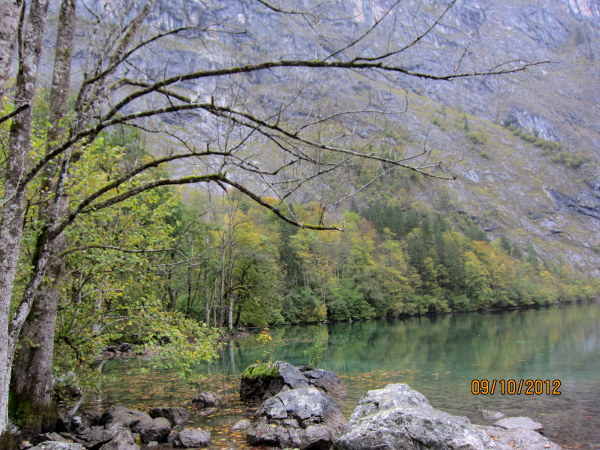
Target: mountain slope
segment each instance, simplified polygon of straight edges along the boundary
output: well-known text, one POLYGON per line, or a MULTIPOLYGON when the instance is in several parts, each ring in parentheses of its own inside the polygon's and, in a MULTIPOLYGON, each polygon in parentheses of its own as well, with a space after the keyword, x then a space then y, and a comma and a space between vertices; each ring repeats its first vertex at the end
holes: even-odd
MULTIPOLYGON (((221 2, 212 0, 159 0, 148 24, 148 33, 190 25, 199 29, 168 38, 138 56, 130 72, 150 78, 202 69, 284 58, 322 58, 364 32, 364 37, 338 55, 348 57, 381 53, 401 42, 408 43, 439 19, 438 27, 402 54, 406 69, 432 73, 463 72, 493 67, 510 60, 549 61, 527 72, 497 77, 476 77, 446 83, 400 76, 383 79, 368 72, 357 73, 351 82, 340 82, 335 71, 266 71, 230 80, 187 84, 188 92, 204 99, 244 98, 244 104, 268 114, 299 93, 293 112, 284 117, 290 124, 316 109, 326 111, 331 104, 350 109, 380 106, 390 118, 382 122, 368 117, 339 120, 340 125, 360 136, 374 131, 384 136, 377 145, 401 148, 408 156, 426 150, 429 156, 452 166, 456 181, 412 180, 406 190, 405 175, 393 170, 374 168, 380 179, 354 197, 363 203, 382 193, 406 197, 405 201, 422 201, 443 212, 461 211, 477 220, 492 239, 502 236, 525 248, 530 242, 543 257, 564 262, 583 273, 600 276, 600 123, 600 66, 598 59, 600 36, 600 5, 591 0, 518 1, 462 0, 445 13, 448 3, 436 0, 400 2, 396 8, 392 0, 358 0, 320 4, 305 0, 273 3, 304 14, 280 14, 253 0, 221 2), (380 19, 378 26, 370 32, 370 27, 380 19)), ((153 126, 186 130, 201 142, 217 138, 222 130, 197 113, 176 114, 153 126)), ((361 185, 355 180, 342 184, 325 179, 317 187, 297 194, 296 201, 326 200, 342 197, 361 185)), ((90 8, 126 21, 108 0, 85 2, 90 8)), ((93 36, 93 19, 89 15, 79 28, 81 38, 93 36)), ((170 139, 149 138, 157 153, 174 144, 170 139)), ((78 64, 84 68, 86 56, 80 52, 78 64)), ((171 168, 180 173, 189 169, 182 165, 171 168)))

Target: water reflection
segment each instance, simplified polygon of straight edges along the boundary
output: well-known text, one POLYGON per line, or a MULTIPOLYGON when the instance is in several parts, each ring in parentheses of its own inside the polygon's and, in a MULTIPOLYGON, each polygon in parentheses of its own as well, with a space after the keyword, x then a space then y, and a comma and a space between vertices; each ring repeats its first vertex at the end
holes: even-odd
MULTIPOLYGON (((600 447, 600 356, 600 306, 589 304, 497 313, 476 313, 393 320, 333 324, 320 332, 327 333, 328 348, 320 366, 335 371, 345 379, 350 395, 342 405, 346 414, 350 413, 359 398, 369 389, 379 388, 390 382, 406 382, 427 396, 434 406, 455 414, 468 415, 474 422, 483 423, 480 409, 495 409, 510 415, 527 415, 545 424, 547 436, 561 444, 593 449, 600 447), (512 396, 508 395, 476 396, 471 394, 471 379, 559 379, 562 383, 560 396, 512 396)), ((219 392, 226 400, 224 408, 213 417, 194 416, 198 425, 211 427, 223 436, 223 445, 242 445, 241 437, 228 435, 227 429, 236 420, 250 414, 252 410, 237 401, 239 374, 248 365, 263 358, 264 351, 252 336, 224 344, 218 361, 197 368, 206 377, 205 381, 192 383, 180 380, 176 374, 154 370, 141 375, 139 360, 107 365, 107 371, 113 375, 106 380, 100 397, 91 401, 99 408, 112 404, 121 403, 145 409, 161 404, 184 405, 200 390, 207 389, 219 392)), ((310 345, 317 326, 298 326, 272 330, 274 358, 297 364, 308 363, 303 351, 310 345)))

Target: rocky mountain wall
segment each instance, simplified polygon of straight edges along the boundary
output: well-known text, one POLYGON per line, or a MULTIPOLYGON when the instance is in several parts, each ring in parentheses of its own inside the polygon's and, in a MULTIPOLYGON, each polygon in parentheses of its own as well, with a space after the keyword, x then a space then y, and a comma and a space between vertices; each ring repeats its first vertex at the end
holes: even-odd
MULTIPOLYGON (((490 69, 512 61, 548 62, 525 72, 498 77, 484 76, 446 82, 435 82, 397 75, 383 79, 365 71, 341 83, 337 72, 304 69, 264 71, 245 76, 185 83, 185 89, 199 99, 236 100, 267 115, 300 91, 295 109, 283 118, 292 123, 326 104, 348 108, 376 106, 391 111, 407 110, 395 124, 358 119, 355 123, 339 122, 360 136, 383 131, 385 127, 401 128, 408 137, 402 143, 393 137, 390 142, 412 151, 426 145, 441 158, 453 162, 458 181, 442 184, 428 183, 419 191, 416 185, 410 195, 439 209, 440 199, 450 196, 455 207, 478 219, 492 239, 504 235, 523 247, 530 241, 544 257, 564 260, 575 269, 599 276, 600 248, 600 106, 600 4, 594 0, 461 0, 446 12, 447 0, 405 1, 393 9, 394 0, 358 0, 331 2, 296 0, 270 3, 289 12, 283 15, 254 0, 158 0, 143 31, 147 35, 185 26, 194 28, 164 39, 137 55, 121 76, 151 79, 192 71, 282 59, 322 59, 342 48, 339 58, 368 57, 408 43, 439 19, 437 28, 402 53, 401 64, 410 70, 442 74, 490 69), (345 45, 365 33, 364 37, 344 50, 345 45), (376 20, 380 24, 369 32, 376 20)), ((82 17, 78 29, 81 46, 76 54, 77 73, 84 73, 95 55, 83 50, 94 44, 99 55, 102 38, 111 34, 106 19, 124 26, 142 2, 127 2, 131 9, 125 10, 110 0, 91 0, 79 9, 82 17), (98 27, 96 17, 104 18, 98 27)), ((165 117, 160 126, 186 128, 201 141, 217 138, 222 129, 196 112, 165 117)), ((306 190, 301 200, 315 199, 316 193, 306 190)), ((49 51, 53 40, 50 32, 47 40, 49 51)))

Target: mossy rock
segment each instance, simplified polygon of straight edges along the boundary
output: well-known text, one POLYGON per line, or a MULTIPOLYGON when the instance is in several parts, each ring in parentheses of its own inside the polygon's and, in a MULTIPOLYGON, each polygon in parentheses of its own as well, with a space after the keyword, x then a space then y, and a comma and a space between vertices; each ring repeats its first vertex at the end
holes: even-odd
POLYGON ((274 363, 261 363, 253 364, 246 368, 242 375, 240 390, 240 397, 242 401, 251 402, 261 402, 277 394, 283 390, 292 389, 309 386, 308 381, 298 368, 288 363, 282 361, 278 361, 274 363))
POLYGON ((269 362, 267 363, 256 363, 251 365, 246 368, 242 374, 242 378, 262 378, 277 377, 280 375, 279 368, 275 363, 269 362))

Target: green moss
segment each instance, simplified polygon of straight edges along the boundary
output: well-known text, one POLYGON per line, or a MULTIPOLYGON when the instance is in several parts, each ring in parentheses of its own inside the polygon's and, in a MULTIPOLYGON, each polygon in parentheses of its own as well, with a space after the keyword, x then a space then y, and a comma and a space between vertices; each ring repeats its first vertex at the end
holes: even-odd
POLYGON ((244 371, 242 375, 243 378, 256 378, 275 377, 279 376, 279 369, 275 363, 256 363, 247 367, 244 371))
POLYGON ((9 414, 13 422, 20 427, 25 435, 35 435, 47 431, 51 431, 54 429, 56 420, 58 417, 57 405, 53 399, 49 405, 40 404, 33 399, 28 395, 22 395, 18 397, 12 391, 9 397, 9 414))

